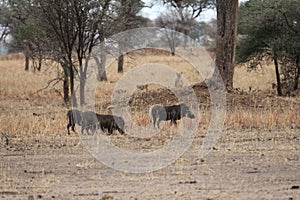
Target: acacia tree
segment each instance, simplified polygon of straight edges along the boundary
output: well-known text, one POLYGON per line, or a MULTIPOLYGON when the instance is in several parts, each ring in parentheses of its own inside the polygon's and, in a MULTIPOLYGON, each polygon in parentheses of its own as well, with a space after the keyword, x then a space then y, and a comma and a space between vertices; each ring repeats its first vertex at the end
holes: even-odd
POLYGON ((79 72, 80 84, 80 103, 81 105, 85 104, 85 96, 84 91, 87 73, 86 75, 88 64, 84 65, 83 60, 84 58, 88 58, 91 53, 94 46, 98 44, 102 33, 100 28, 103 22, 103 16, 105 16, 110 4, 111 0, 99 1, 89 1, 77 0, 67 1, 55 0, 51 1, 45 0, 41 0, 39 4, 44 15, 43 20, 51 26, 58 45, 57 49, 59 50, 58 60, 61 64, 64 71, 64 93, 65 101, 68 102, 69 92, 71 90, 72 102, 73 106, 77 106, 77 102, 74 91, 74 82, 75 74, 79 72), (75 59, 72 52, 76 51, 76 57, 75 59), (76 62, 78 66, 77 68, 76 62))
MULTIPOLYGON (((75 45, 77 38, 77 32, 76 27, 75 14, 73 11, 73 4, 78 3, 74 1, 67 1, 55 0, 51 1, 45 0, 41 0, 38 4, 43 15, 42 20, 50 26, 54 34, 54 36, 57 45, 56 49, 58 50, 55 58, 61 65, 63 69, 64 75, 63 84, 64 82, 63 88, 64 100, 66 103, 69 102, 69 92, 71 97, 75 97, 74 92, 74 82, 75 68, 73 58, 72 56, 75 45)), ((72 105, 77 106, 76 98, 72 98, 72 105)))
POLYGON ((167 5, 174 9, 178 14, 178 31, 184 33, 185 37, 185 47, 187 43, 187 39, 190 34, 191 27, 194 25, 194 20, 200 16, 201 12, 205 9, 212 8, 214 5, 214 0, 162 0, 163 4, 167 5))
POLYGON ((300 28, 299 21, 300 23, 299 11, 300 5, 294 0, 288 0, 284 1, 278 0, 270 0, 266 1, 258 0, 251 0, 240 6, 239 33, 244 35, 237 47, 237 57, 239 62, 251 62, 251 67, 255 68, 260 61, 267 59, 273 60, 276 77, 277 93, 280 97, 284 94, 282 90, 282 81, 287 82, 287 93, 298 88, 298 83, 300 71, 299 59, 300 55, 299 37, 300 28))
MULTIPOLYGON (((103 19, 107 12, 110 4, 110 0, 102 1, 101 2, 93 1, 87 3, 86 1, 81 2, 77 2, 77 3, 73 5, 75 17, 77 33, 77 40, 75 44, 75 48, 77 55, 77 59, 79 67, 80 87, 80 104, 83 105, 85 104, 85 86, 86 82, 88 65, 89 59, 93 49, 93 47, 99 44, 100 37, 99 26, 101 26, 103 19), (84 65, 84 58, 86 62, 84 65)), ((104 67, 101 64, 97 67, 104 67)), ((103 62, 103 60, 100 61, 103 62)))
POLYGON ((155 25, 162 28, 161 31, 163 35, 163 39, 166 39, 166 41, 171 51, 171 53, 174 57, 176 49, 176 48, 179 44, 180 43, 179 24, 178 22, 179 20, 175 11, 172 11, 168 13, 162 13, 155 21, 155 25))

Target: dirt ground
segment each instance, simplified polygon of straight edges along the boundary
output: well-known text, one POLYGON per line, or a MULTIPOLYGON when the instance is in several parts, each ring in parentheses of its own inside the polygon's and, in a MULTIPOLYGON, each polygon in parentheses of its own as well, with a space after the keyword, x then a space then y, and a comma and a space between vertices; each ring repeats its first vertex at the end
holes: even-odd
MULTIPOLYGON (((1 154, 0 171, 1 177, 0 198, 5 199, 300 199, 300 193, 300 144, 300 132, 253 132, 228 132, 220 137, 214 148, 204 159, 199 159, 199 152, 203 137, 196 137, 191 147, 177 160, 165 168, 153 172, 137 174, 117 171, 104 165, 91 156, 87 150, 82 144, 80 138, 75 135, 48 139, 52 143, 41 145, 33 141, 31 146, 23 147, 12 147, 1 145, 1 154)), ((113 135, 112 137, 127 137, 113 135)))

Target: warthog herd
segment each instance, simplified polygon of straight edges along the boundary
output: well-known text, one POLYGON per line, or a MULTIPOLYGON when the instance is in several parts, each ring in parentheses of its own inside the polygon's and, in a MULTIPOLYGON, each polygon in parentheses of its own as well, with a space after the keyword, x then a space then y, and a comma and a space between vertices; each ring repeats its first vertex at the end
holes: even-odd
MULTIPOLYGON (((70 109, 67 114, 68 122, 67 126, 68 134, 70 134, 69 127, 75 132, 75 124, 81 126, 81 133, 83 134, 85 130, 87 134, 93 134, 99 127, 103 132, 107 130, 109 135, 113 133, 114 130, 118 130, 119 133, 124 134, 125 123, 122 117, 113 115, 108 115, 100 114, 90 111, 82 112, 76 109, 70 109)), ((165 106, 157 104, 151 107, 149 111, 149 114, 154 127, 160 128, 160 121, 166 121, 170 120, 171 124, 177 125, 177 121, 184 117, 187 117, 192 119, 196 116, 193 114, 185 103, 182 103, 178 105, 165 106)))
POLYGON ((107 129, 109 134, 113 134, 111 133, 115 130, 118 130, 122 135, 124 132, 124 125, 125 125, 124 121, 121 117, 110 115, 103 115, 90 111, 82 112, 78 110, 74 109, 68 111, 67 115, 68 119, 67 130, 68 130, 68 134, 70 134, 69 127, 70 129, 70 126, 75 133, 75 124, 77 124, 82 127, 81 128, 81 133, 83 134, 85 130, 88 133, 86 134, 93 133, 97 130, 96 129, 100 127, 103 132, 107 129))

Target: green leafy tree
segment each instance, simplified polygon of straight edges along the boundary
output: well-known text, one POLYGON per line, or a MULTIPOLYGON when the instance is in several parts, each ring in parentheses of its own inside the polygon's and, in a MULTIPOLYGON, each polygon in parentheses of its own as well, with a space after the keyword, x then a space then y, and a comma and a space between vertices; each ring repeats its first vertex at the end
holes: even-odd
POLYGON ((279 96, 283 96, 282 82, 283 80, 286 86, 287 93, 298 88, 298 82, 300 70, 299 62, 300 52, 300 38, 299 34, 300 24, 300 20, 299 15, 300 5, 299 1, 293 0, 265 0, 250 0, 240 6, 239 31, 243 38, 239 41, 237 48, 237 62, 250 62, 250 66, 254 68, 263 60, 273 60, 275 72, 276 73, 277 91, 279 96))
POLYGON ((40 70, 41 66, 42 52, 44 49, 47 38, 44 30, 44 25, 39 23, 39 13, 36 13, 36 17, 31 14, 36 10, 36 6, 33 1, 29 1, 23 0, 17 1, 11 0, 9 1, 2 1, 2 5, 3 11, 0 15, 1 20, 0 24, 5 26, 5 32, 11 36, 12 36, 13 40, 10 45, 10 51, 20 51, 24 53, 25 57, 25 70, 29 70, 29 60, 32 59, 34 68, 40 70), (36 66, 34 65, 37 58, 38 60, 38 65, 36 66))

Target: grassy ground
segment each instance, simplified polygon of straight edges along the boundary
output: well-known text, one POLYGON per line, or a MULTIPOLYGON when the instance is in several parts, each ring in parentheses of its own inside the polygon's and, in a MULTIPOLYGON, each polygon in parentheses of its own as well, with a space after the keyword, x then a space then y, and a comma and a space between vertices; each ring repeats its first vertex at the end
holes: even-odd
MULTIPOLYGON (((41 72, 23 72, 23 56, 16 54, 0 57, 0 159, 0 198, 9 199, 34 199, 38 198, 51 199, 58 198, 83 199, 252 199, 296 199, 300 197, 299 147, 300 133, 300 106, 299 97, 287 98, 277 98, 272 87, 274 76, 272 66, 265 66, 258 71, 250 72, 240 66, 235 69, 234 85, 240 89, 236 92, 227 94, 227 113, 222 135, 209 155, 203 159, 199 158, 198 154, 210 123, 210 95, 205 88, 198 86, 194 87, 199 103, 199 124, 193 144, 181 157, 163 169, 151 173, 135 174, 117 171, 104 165, 89 154, 78 134, 67 135, 66 126, 66 113, 68 109, 62 101, 61 92, 62 84, 54 80, 60 76, 60 67, 46 62, 41 72)), ((147 89, 137 89, 133 95, 130 110, 134 122, 141 126, 151 128, 148 112, 149 107, 155 103, 168 104, 178 102, 173 94, 164 88, 150 85, 147 89)), ((108 137, 112 143, 121 148, 140 152, 158 149, 169 143, 178 129, 166 123, 162 131, 150 138, 138 138, 128 135, 120 135, 116 133, 108 137)), ((152 54, 146 56, 137 55, 130 60, 126 58, 125 73, 136 66, 145 63, 158 63, 168 65, 180 72, 193 84, 203 80, 188 63, 178 57, 152 54)), ((115 83, 122 75, 116 73, 116 65, 114 64, 107 70, 109 82, 99 83, 96 94, 96 112, 109 113, 107 106, 111 105, 110 99, 115 83)))

